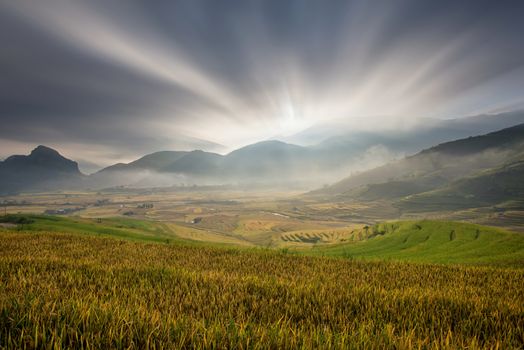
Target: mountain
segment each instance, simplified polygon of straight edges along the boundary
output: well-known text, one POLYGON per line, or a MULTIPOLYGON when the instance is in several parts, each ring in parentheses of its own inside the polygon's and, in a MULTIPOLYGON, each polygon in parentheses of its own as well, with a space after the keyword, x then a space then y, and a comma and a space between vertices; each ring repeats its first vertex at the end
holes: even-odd
POLYGON ((87 183, 89 187, 95 188, 108 187, 120 185, 133 185, 141 181, 155 173, 160 172, 167 166, 168 166, 189 153, 184 151, 161 151, 146 155, 130 163, 119 163, 105 168, 89 176, 87 183))
POLYGON ((252 181, 263 182, 279 182, 288 179, 300 179, 307 170, 311 171, 317 161, 310 150, 304 147, 293 145, 278 141, 265 141, 247 146, 234 151, 225 156, 223 164, 224 173, 231 178, 235 178, 237 181, 248 178, 252 181))
MULTIPOLYGON (((199 150, 187 152, 166 166, 153 168, 147 167, 148 171, 134 172, 142 178, 134 180, 138 183, 154 183, 154 179, 162 178, 163 182, 168 181, 172 184, 179 183, 221 184, 244 183, 280 183, 294 181, 305 176, 309 176, 313 170, 317 170, 317 164, 321 158, 310 149, 277 141, 265 141, 243 147, 223 156, 219 154, 199 150)), ((118 164, 102 171, 99 173, 111 173, 118 171, 121 176, 123 171, 129 168, 128 164, 118 164)))
POLYGON ((305 148, 276 141, 264 141, 235 150, 224 156, 210 152, 196 151, 190 152, 172 164, 162 169, 162 172, 181 175, 185 176, 187 180, 193 181, 198 180, 215 183, 229 183, 241 181, 274 181, 277 177, 282 180, 282 177, 293 176, 294 170, 300 167, 304 168, 312 158, 308 157, 309 151, 305 148))
POLYGON ((56 150, 40 145, 33 150, 29 155, 14 155, 9 157, 0 163, 0 193, 14 193, 23 190, 50 190, 78 185, 84 176, 79 170, 77 163, 62 156, 56 150))
POLYGON ((119 163, 105 168, 99 171, 99 173, 102 173, 114 171, 143 170, 145 169, 155 171, 160 171, 164 168, 173 163, 187 154, 189 152, 179 151, 161 151, 146 155, 132 162, 126 164, 124 163, 119 163))
POLYGON ((185 155, 171 164, 161 169, 162 172, 173 173, 206 178, 219 176, 223 156, 215 153, 205 152, 201 150, 196 150, 191 152, 190 152, 185 155))
POLYGON ((384 125, 384 120, 377 119, 375 128, 362 129, 362 125, 370 125, 373 118, 356 118, 350 121, 336 120, 316 125, 297 134, 282 140, 307 147, 310 152, 314 154, 313 160, 310 165, 318 170, 313 177, 324 183, 331 183, 351 173, 362 172, 410 155, 443 142, 480 135, 519 124, 524 123, 524 111, 516 111, 492 115, 481 115, 470 117, 444 120, 432 119, 401 119, 394 125, 384 125))
MULTIPOLYGON (((361 176, 353 176, 349 182, 349 188, 372 184, 360 197, 370 200, 381 196, 388 191, 388 198, 415 193, 441 185, 457 177, 469 174, 469 170, 482 169, 489 165, 501 165, 492 159, 479 159, 475 164, 459 161, 457 165, 447 170, 407 181, 400 179, 414 168, 430 173, 440 160, 432 156, 409 158, 398 163, 390 163, 384 168, 369 172, 365 171, 402 157, 402 153, 395 153, 395 150, 418 149, 416 145, 421 140, 431 140, 428 130, 436 130, 434 125, 425 128, 421 128, 418 135, 401 133, 386 135, 379 135, 371 133, 360 133, 349 139, 330 140, 314 146, 305 147, 274 140, 255 143, 233 151, 225 155, 201 151, 183 152, 160 152, 147 156, 128 164, 118 164, 105 169, 94 175, 93 187, 121 185, 161 186, 177 184, 241 184, 292 185, 304 188, 308 188, 335 181, 349 173, 362 172, 361 176), (395 186, 383 184, 394 177, 396 181, 395 186)), ((477 128, 492 128, 496 122, 494 115, 463 120, 446 121, 447 125, 455 125, 452 129, 461 133, 471 134, 467 127, 475 124, 477 128)), ((499 115, 501 125, 519 120, 523 114, 512 114, 499 115)), ((443 149, 448 146, 453 149, 461 146, 457 144, 441 145, 442 155, 449 153, 443 149)), ((443 134, 451 129, 441 129, 442 135, 437 133, 436 139, 444 138, 443 134)), ((335 184, 331 189, 336 193, 340 191, 335 184)), ((347 187, 348 183, 344 183, 341 187, 347 187)))
POLYGON ((423 151, 417 154, 347 178, 331 186, 311 193, 316 195, 331 196, 364 200, 394 199, 443 188, 453 183, 467 177, 514 162, 524 160, 524 123, 516 126, 480 136, 471 137, 441 144, 423 151))
MULTIPOLYGON (((508 125, 524 119, 524 112, 513 112, 496 115, 443 121, 432 120, 416 128, 397 132, 348 131, 344 125, 311 129, 309 135, 314 138, 323 134, 328 138, 314 145, 302 146, 275 140, 260 142, 243 147, 224 155, 199 150, 193 151, 163 151, 150 154, 126 164, 120 163, 103 169, 79 181, 67 180, 63 185, 95 189, 122 185, 138 187, 159 187, 180 184, 233 184, 293 187, 303 189, 317 187, 326 183, 332 183, 350 174, 357 174, 315 193, 323 195, 371 200, 385 198, 398 198, 435 189, 465 176, 470 176, 481 170, 502 166, 502 162, 520 149, 512 142, 520 142, 522 135, 518 127, 482 136, 470 137, 430 148, 413 156, 401 159, 406 152, 421 151, 420 145, 443 139, 448 140, 457 135, 473 135, 479 130, 493 130, 496 125, 508 125)), ((0 179, 4 182, 0 187, 3 192, 47 188, 58 188, 63 177, 71 179, 81 177, 77 164, 60 156, 57 152, 40 145, 28 156, 13 156, 0 163, 0 179), (46 169, 33 170, 37 163, 46 169)))

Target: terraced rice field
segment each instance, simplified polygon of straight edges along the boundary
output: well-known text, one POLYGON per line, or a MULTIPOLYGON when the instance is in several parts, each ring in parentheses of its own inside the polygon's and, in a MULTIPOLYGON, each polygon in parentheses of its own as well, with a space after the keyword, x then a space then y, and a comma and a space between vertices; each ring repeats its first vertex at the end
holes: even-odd
MULTIPOLYGON (((417 264, 402 262, 367 262, 351 259, 299 256, 276 250, 247 249, 242 250, 190 245, 183 243, 148 243, 79 234, 40 232, 10 232, 0 231, 0 348, 107 348, 130 349, 179 348, 266 348, 271 349, 322 348, 355 349, 385 348, 494 349, 520 349, 524 343, 524 268, 512 267, 417 264)), ((454 241, 460 241, 463 232, 457 231, 454 241)))

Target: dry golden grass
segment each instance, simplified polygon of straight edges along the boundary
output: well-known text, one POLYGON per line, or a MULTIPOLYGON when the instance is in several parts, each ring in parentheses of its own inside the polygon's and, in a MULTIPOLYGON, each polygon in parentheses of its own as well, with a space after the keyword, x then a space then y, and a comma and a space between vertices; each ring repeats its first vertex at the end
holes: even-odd
POLYGON ((201 242, 228 244, 242 246, 252 246, 253 244, 248 241, 244 240, 239 237, 225 233, 218 233, 210 230, 202 229, 198 229, 185 226, 178 224, 166 224, 171 230, 178 238, 196 241, 203 241, 201 242))
POLYGON ((502 269, 490 267, 445 266, 388 262, 374 263, 338 259, 295 256, 276 251, 222 249, 183 245, 148 244, 87 236, 44 233, 0 233, 0 348, 134 348, 138 349, 179 348, 339 348, 343 349, 476 348, 519 349, 524 345, 524 269, 502 269))

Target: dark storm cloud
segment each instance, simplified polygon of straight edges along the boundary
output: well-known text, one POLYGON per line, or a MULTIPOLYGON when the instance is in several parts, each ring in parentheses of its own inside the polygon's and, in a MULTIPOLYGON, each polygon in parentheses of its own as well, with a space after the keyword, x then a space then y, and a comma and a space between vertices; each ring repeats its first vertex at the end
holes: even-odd
MULTIPOLYGON (((2 30, 0 36, 5 44, 0 59, 2 78, 0 85, 0 103, 3 126, 0 130, 0 138, 13 138, 23 141, 38 139, 48 143, 45 134, 53 138, 70 137, 74 139, 111 144, 120 143, 129 144, 129 137, 141 146, 153 139, 154 135, 146 135, 140 127, 148 118, 148 111, 152 106, 156 108, 164 106, 175 114, 177 109, 189 108, 196 105, 207 105, 211 108, 221 108, 180 87, 170 85, 112 63, 95 59, 84 52, 63 44, 30 25, 22 26, 11 18, 5 15, 0 18, 0 22, 11 30, 2 30)), ((184 115, 178 117, 183 120, 184 115)))
POLYGON ((520 36, 524 31, 523 1, 427 1, 413 0, 281 1, 277 0, 255 1, 116 1, 17 0, 0 2, 0 37, 3 46, 0 55, 0 142, 6 145, 38 143, 64 144, 80 150, 91 146, 99 152, 129 157, 158 149, 189 148, 217 148, 209 140, 231 146, 280 133, 289 133, 329 118, 350 118, 365 115, 384 115, 384 124, 394 123, 396 117, 436 116, 443 117, 489 112, 522 105, 524 101, 524 46, 520 36))

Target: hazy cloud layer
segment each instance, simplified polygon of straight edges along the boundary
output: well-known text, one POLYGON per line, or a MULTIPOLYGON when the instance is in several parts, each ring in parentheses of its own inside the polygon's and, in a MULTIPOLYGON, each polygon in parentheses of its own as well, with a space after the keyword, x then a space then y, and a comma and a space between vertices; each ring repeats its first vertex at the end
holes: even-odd
POLYGON ((0 158, 27 145, 42 143, 76 152, 76 156, 103 164, 124 160, 159 149, 187 149, 200 148, 217 151, 277 135, 287 135, 319 122, 331 119, 362 120, 361 116, 380 116, 381 126, 395 125, 397 118, 446 117, 486 113, 524 107, 524 46, 522 38, 524 1, 430 1, 410 0, 284 1, 276 0, 244 1, 223 1, 53 0, 0 0, 0 122, 0 158))

